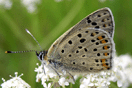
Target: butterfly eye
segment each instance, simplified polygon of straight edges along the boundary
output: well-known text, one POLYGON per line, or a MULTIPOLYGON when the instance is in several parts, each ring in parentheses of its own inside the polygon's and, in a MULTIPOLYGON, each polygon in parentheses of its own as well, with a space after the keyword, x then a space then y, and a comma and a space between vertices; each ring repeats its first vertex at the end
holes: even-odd
POLYGON ((39 60, 42 61, 43 59, 44 53, 43 52, 37 53, 36 51, 36 54, 39 60))
POLYGON ((40 56, 40 60, 42 60, 42 53, 40 56))

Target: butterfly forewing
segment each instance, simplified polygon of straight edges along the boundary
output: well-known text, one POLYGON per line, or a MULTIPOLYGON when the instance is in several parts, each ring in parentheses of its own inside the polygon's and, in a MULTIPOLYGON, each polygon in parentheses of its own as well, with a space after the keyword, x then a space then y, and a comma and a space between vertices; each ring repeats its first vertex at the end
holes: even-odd
POLYGON ((85 18, 80 22, 76 25, 70 29, 55 41, 50 48, 47 55, 49 59, 51 59, 59 63, 63 64, 64 69, 74 72, 96 72, 102 70, 106 70, 111 68, 111 59, 113 58, 114 46, 113 38, 114 30, 114 22, 112 14, 109 8, 104 8, 99 10, 98 10, 85 18))

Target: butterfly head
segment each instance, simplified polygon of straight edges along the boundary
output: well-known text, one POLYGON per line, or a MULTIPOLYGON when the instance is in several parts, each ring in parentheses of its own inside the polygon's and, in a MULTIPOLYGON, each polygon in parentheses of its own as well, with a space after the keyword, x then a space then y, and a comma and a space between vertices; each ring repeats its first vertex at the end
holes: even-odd
POLYGON ((36 53, 38 60, 42 62, 46 62, 47 60, 47 51, 43 51, 37 52, 36 50, 36 53))

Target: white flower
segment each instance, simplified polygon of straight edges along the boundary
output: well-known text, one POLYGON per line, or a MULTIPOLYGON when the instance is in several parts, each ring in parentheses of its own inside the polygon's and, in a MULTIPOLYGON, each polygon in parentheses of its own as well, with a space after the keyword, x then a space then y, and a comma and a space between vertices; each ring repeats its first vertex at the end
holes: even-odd
POLYGON ((31 13, 35 11, 37 9, 36 4, 40 4, 40 0, 21 0, 23 4, 27 7, 28 11, 31 13))
POLYGON ((6 9, 10 9, 12 6, 12 4, 11 0, 0 0, 0 5, 4 7, 6 9))
POLYGON ((46 83, 44 83, 44 87, 47 88, 51 88, 51 83, 48 84, 48 87, 46 83))
POLYGON ((64 87, 65 85, 68 86, 69 84, 63 76, 62 78, 60 78, 58 82, 59 82, 60 85, 64 87))
POLYGON ((107 88, 110 83, 108 80, 109 76, 108 78, 109 74, 108 73, 110 72, 101 72, 99 73, 91 73, 87 75, 84 79, 82 77, 83 80, 81 82, 80 88, 86 88, 94 86, 101 88, 99 87, 103 87, 107 88))
POLYGON ((20 78, 23 74, 19 76, 17 76, 18 74, 19 73, 15 72, 15 77, 12 77, 12 79, 6 81, 3 79, 1 79, 5 82, 1 84, 2 88, 31 88, 30 85, 25 82, 25 81, 20 78))
MULTIPOLYGON (((40 79, 42 81, 42 85, 45 87, 46 87, 46 83, 44 82, 48 81, 52 81, 54 83, 58 82, 61 86, 68 86, 70 82, 71 83, 74 84, 73 79, 71 78, 67 79, 64 77, 63 76, 60 72, 59 75, 60 73, 61 77, 60 79, 56 72, 54 72, 54 70, 48 67, 44 66, 45 72, 46 73, 45 75, 43 71, 42 64, 40 67, 37 63, 38 67, 39 68, 35 68, 35 72, 37 72, 36 78, 36 82, 39 82, 40 79)), ((77 78, 77 77, 78 76, 74 77, 77 78)), ((51 84, 52 84, 52 83, 51 82, 51 84)), ((48 85, 49 85, 49 84, 48 83, 48 85)))
POLYGON ((118 87, 120 87, 125 88, 129 86, 129 85, 132 81, 130 77, 132 77, 132 58, 128 55, 122 55, 118 57, 115 57, 114 60, 114 65, 112 70, 115 71, 113 73, 115 77, 114 82, 116 79, 118 87))
POLYGON ((90 82, 90 78, 88 78, 86 79, 85 77, 81 83, 80 88, 85 88, 89 86, 90 82))

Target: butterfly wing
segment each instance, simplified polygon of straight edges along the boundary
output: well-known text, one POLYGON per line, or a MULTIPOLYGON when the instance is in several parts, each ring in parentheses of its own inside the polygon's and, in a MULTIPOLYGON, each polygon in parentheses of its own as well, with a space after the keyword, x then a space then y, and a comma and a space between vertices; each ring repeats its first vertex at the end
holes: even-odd
POLYGON ((115 49, 114 46, 113 38, 114 32, 114 21, 113 16, 110 9, 108 8, 104 8, 96 11, 89 15, 81 21, 66 32, 53 43, 49 49, 47 55, 48 59, 51 59, 55 61, 56 62, 63 64, 64 68, 73 72, 94 72, 102 70, 110 69, 112 66, 111 64, 113 56, 114 50, 115 49))

